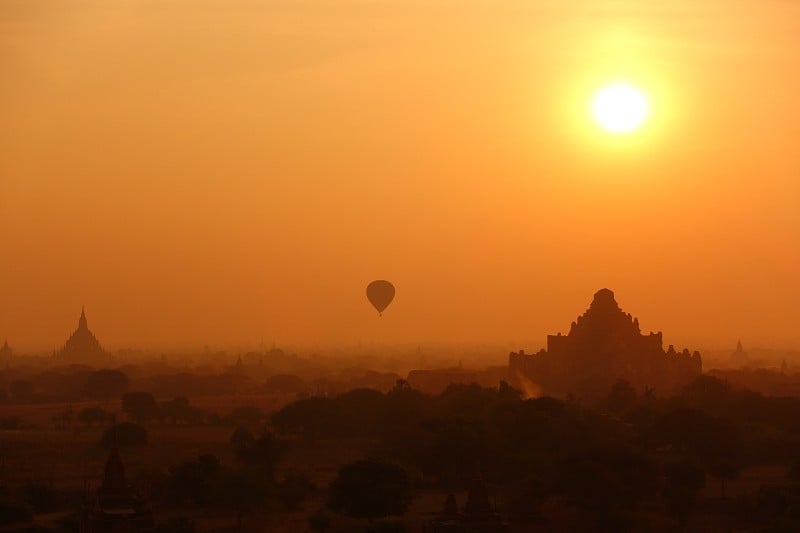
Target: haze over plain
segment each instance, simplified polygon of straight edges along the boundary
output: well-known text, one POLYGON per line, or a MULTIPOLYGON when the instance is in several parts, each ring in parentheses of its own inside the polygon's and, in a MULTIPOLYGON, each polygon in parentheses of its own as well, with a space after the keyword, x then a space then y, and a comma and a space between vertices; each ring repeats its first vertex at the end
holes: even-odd
POLYGON ((47 349, 63 341, 85 303, 94 330, 107 346, 225 343, 276 339, 295 342, 543 341, 546 334, 564 330, 600 287, 612 287, 624 309, 639 315, 643 330, 662 329, 667 341, 733 343, 737 339, 798 345, 800 169, 797 141, 800 130, 800 4, 776 1, 581 2, 405 1, 70 2, 5 1, 0 9, 0 251, 0 334, 21 348, 47 349), (595 132, 586 115, 586 99, 599 84, 623 75, 649 90, 654 108, 652 122, 641 134, 621 142, 595 132), (364 285, 372 279, 392 280, 397 297, 380 321, 364 297, 364 285))

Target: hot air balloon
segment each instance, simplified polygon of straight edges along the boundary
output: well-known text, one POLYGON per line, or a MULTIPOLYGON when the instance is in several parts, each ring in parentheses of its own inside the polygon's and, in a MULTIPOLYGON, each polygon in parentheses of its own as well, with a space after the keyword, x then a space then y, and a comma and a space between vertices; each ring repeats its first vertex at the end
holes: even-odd
POLYGON ((377 280, 370 283, 366 288, 367 297, 371 303, 379 313, 381 317, 383 312, 393 300, 395 293, 395 288, 391 283, 385 280, 377 280))

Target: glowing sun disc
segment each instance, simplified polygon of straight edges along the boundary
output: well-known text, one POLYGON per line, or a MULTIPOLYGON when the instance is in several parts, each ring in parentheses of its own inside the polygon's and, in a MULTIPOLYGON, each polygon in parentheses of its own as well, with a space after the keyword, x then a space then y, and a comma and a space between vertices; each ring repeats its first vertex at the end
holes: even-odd
POLYGON ((641 89, 626 83, 615 83, 601 88, 594 94, 591 104, 591 114, 598 126, 605 131, 612 134, 631 134, 641 128, 650 116, 650 104, 647 96, 641 89))

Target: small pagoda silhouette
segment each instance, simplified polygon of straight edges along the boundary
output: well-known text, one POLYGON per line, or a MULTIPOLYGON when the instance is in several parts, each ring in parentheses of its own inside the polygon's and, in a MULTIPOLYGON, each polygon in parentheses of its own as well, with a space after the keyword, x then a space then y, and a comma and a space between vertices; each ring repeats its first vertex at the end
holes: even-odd
POLYGON ((86 492, 81 514, 80 533, 105 533, 153 531, 154 521, 148 499, 130 485, 126 479, 124 466, 118 448, 116 434, 116 426, 114 424, 112 444, 105 466, 102 484, 93 494, 87 484, 86 492))
POLYGON ((0 361, 10 359, 13 355, 13 351, 6 340, 5 340, 3 345, 0 349, 0 361))
POLYGON ((477 474, 473 478, 470 484, 466 503, 462 511, 459 511, 455 495, 451 493, 446 498, 443 510, 436 519, 430 521, 424 528, 424 533, 471 533, 475 532, 490 533, 503 533, 509 531, 509 525, 503 521, 495 506, 491 500, 489 487, 481 475, 477 474))

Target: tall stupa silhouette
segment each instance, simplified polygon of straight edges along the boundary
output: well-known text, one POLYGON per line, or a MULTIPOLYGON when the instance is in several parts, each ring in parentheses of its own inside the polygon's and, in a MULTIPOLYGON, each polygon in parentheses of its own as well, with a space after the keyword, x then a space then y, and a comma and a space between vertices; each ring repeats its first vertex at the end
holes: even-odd
POLYGON ((13 351, 9 345, 7 340, 5 340, 2 347, 0 347, 0 361, 7 360, 13 355, 13 351))
POLYGON ((60 350, 55 352, 54 356, 65 361, 79 363, 97 363, 105 360, 107 355, 95 336, 89 329, 84 307, 83 306, 77 328, 72 334, 60 350))

